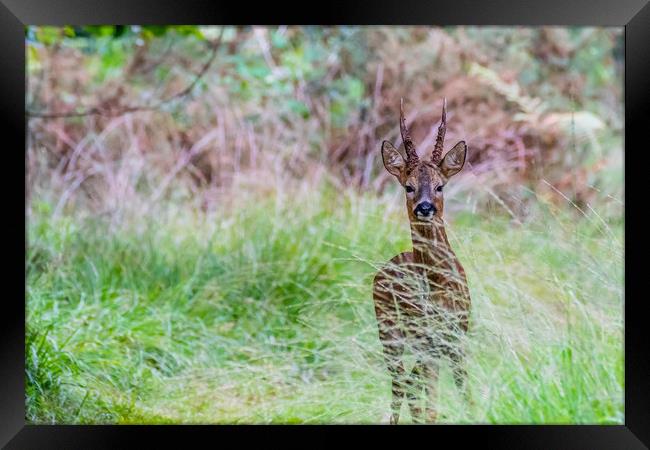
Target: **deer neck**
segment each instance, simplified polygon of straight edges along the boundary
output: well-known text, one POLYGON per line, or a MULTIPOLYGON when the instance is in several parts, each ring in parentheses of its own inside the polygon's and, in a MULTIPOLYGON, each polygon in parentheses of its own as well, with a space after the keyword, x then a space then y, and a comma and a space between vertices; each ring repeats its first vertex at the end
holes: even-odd
POLYGON ((426 271, 431 277, 442 271, 437 269, 447 269, 453 266, 455 256, 449 244, 442 218, 437 217, 432 222, 411 222, 411 232, 413 247, 413 259, 420 269, 426 271))

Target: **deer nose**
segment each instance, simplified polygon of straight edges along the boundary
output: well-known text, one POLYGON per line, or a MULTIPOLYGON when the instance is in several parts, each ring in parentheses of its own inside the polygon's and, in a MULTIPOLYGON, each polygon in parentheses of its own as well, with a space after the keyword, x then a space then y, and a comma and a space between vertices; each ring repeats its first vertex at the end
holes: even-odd
POLYGON ((431 214, 435 214, 436 210, 434 206, 429 202, 421 202, 415 209, 414 214, 427 216, 431 214))

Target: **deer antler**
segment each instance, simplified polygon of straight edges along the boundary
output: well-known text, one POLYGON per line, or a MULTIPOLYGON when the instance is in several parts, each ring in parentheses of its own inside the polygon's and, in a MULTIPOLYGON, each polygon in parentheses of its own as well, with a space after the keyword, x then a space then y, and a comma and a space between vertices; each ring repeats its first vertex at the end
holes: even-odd
POLYGON ((400 99, 400 129, 402 138, 407 156, 407 161, 410 163, 416 163, 419 159, 414 145, 410 136, 409 131, 406 125, 404 113, 403 108, 403 99, 400 99))
POLYGON ((441 160, 445 135, 446 131, 446 97, 443 100, 442 114, 440 127, 439 125, 438 130, 435 146, 431 156, 431 160, 434 164, 438 164, 441 160))

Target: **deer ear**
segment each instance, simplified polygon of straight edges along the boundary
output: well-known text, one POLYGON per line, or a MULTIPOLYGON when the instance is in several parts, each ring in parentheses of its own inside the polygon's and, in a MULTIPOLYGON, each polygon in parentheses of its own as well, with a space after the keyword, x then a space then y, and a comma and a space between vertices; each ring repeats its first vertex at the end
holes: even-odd
POLYGON ((400 176, 405 166, 405 160, 395 147, 388 141, 384 141, 382 144, 382 155, 383 163, 387 171, 396 177, 400 176))
POLYGON ((465 141, 460 141, 448 152, 439 164, 439 166, 444 176, 448 178, 459 172, 463 167, 466 159, 467 147, 465 141))

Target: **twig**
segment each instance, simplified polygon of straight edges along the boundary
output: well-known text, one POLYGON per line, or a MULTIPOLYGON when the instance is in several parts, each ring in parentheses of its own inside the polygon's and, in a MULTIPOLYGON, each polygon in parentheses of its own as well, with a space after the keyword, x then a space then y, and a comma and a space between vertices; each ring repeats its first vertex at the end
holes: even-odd
POLYGON ((224 32, 223 27, 216 41, 209 43, 212 50, 210 57, 204 64, 201 69, 190 84, 180 91, 156 103, 147 105, 132 105, 113 110, 102 106, 102 105, 91 107, 87 109, 79 111, 57 112, 48 112, 26 111, 27 118, 36 118, 47 119, 60 118, 81 117, 93 115, 100 115, 114 117, 132 112, 148 110, 155 110, 172 101, 180 99, 189 95, 211 66, 217 56, 217 51, 220 46, 224 32))
POLYGON ((139 73, 144 74, 150 72, 164 62, 167 58, 171 52, 173 46, 173 42, 171 39, 167 47, 164 51, 162 55, 144 67, 137 70, 139 73))

